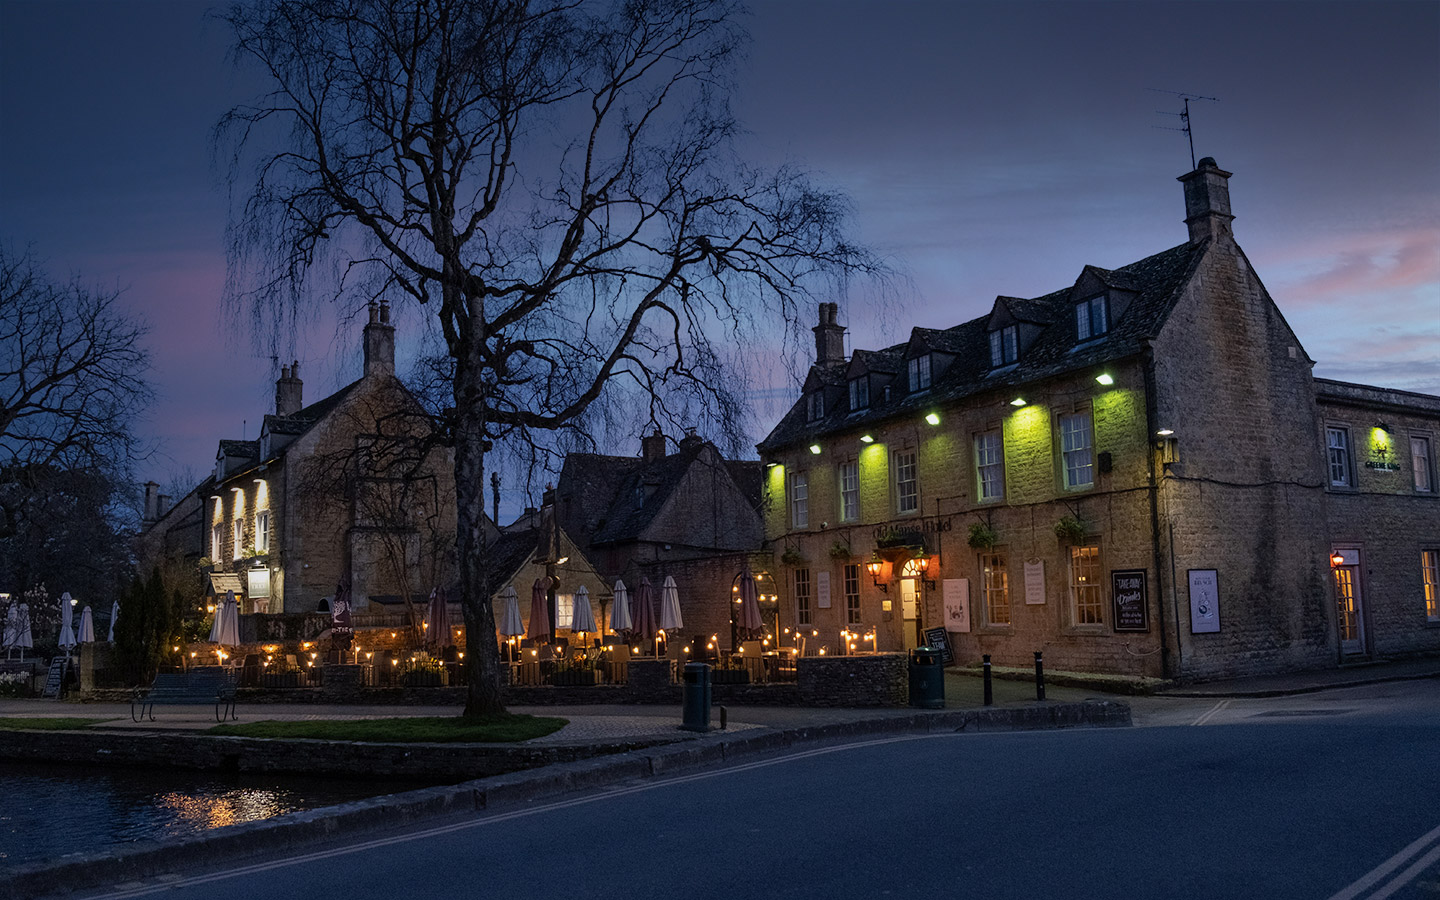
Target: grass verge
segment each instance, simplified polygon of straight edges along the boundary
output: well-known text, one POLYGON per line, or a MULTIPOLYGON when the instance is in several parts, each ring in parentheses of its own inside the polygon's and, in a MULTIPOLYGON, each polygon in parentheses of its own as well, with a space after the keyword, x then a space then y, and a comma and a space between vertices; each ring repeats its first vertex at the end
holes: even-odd
POLYGON ((286 739, 291 738, 387 743, 436 742, 514 743, 551 734, 567 724, 566 719, 513 714, 474 720, 461 717, 406 717, 360 720, 263 721, 234 725, 221 725, 209 729, 206 733, 215 735, 286 739))
POLYGON ((72 730, 84 728, 110 720, 101 718, 62 717, 58 718, 30 717, 0 717, 0 730, 72 730))

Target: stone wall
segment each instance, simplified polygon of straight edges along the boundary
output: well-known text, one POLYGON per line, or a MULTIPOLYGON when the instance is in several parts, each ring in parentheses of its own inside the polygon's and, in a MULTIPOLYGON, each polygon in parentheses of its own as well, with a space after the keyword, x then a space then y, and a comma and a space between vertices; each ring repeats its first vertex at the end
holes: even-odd
POLYGON ((883 653, 874 655, 843 657, 806 657, 798 660, 798 683, 797 698, 802 705, 833 707, 868 707, 905 706, 908 702, 908 660, 905 654, 883 653))

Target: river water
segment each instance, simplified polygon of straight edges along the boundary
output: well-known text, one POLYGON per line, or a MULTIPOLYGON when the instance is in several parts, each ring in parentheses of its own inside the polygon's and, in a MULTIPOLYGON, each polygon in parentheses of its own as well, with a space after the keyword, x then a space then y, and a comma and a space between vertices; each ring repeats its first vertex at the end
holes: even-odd
POLYGON ((265 819, 295 811, 327 806, 422 787, 414 782, 326 779, 303 776, 228 774, 169 769, 159 771, 32 764, 0 763, 0 869, 53 859, 66 854, 100 852, 133 842, 181 837, 231 825, 265 819))

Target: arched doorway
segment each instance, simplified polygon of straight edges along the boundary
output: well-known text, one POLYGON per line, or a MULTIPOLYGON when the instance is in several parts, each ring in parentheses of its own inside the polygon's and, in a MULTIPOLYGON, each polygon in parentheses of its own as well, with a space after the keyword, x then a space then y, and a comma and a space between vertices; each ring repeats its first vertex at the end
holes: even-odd
POLYGON ((921 580, 922 572, 916 559, 912 558, 904 563, 898 580, 901 604, 902 621, 901 625, 903 646, 907 651, 921 645, 921 630, 923 626, 921 618, 921 580))

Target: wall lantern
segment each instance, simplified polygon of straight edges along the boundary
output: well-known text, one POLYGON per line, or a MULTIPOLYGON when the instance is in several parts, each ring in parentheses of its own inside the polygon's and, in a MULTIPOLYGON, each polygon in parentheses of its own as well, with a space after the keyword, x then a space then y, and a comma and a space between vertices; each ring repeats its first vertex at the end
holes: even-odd
POLYGON ((809 445, 809 451, 815 455, 819 455, 822 451, 821 446, 817 443, 809 445))
POLYGON ((877 554, 873 553, 866 565, 866 569, 872 577, 873 584, 887 594, 888 592, 888 585, 879 581, 879 576, 883 568, 883 563, 880 559, 877 554))
POLYGON ((928 577, 930 567, 934 558, 930 556, 922 555, 914 558, 915 565, 922 582, 927 589, 934 589, 936 585, 936 581, 932 578, 928 577))
POLYGON ((873 436, 867 433, 861 436, 859 440, 863 443, 868 444, 875 442, 873 436))
POLYGON ((1022 397, 1017 397, 1010 401, 1010 405, 1017 407, 1022 407, 1027 405, 1027 401, 1022 397))
POLYGON ((1102 373, 1094 379, 1100 384, 1106 386, 1111 386, 1114 382, 1113 377, 1107 373, 1102 373))
POLYGON ((1339 551, 1335 551, 1330 556, 1330 563, 1333 568, 1341 568, 1345 563, 1345 555, 1339 551))
POLYGON ((925 421, 932 426, 938 426, 940 423, 940 418, 937 414, 932 412, 925 416, 925 421))

